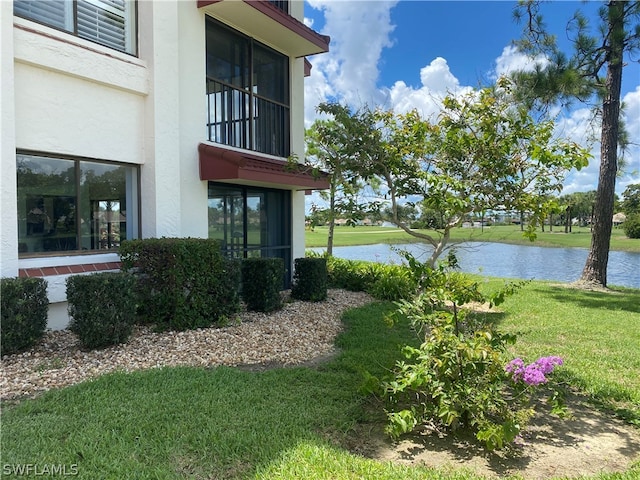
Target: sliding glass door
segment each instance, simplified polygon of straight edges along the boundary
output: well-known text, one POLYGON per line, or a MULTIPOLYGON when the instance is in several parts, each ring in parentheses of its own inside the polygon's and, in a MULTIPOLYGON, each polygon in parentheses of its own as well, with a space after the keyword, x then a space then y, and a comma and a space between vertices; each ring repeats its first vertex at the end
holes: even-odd
POLYGON ((282 288, 289 288, 291 273, 291 192, 284 190, 266 189, 255 187, 239 186, 209 182, 208 205, 208 216, 209 238, 220 239, 223 250, 227 256, 234 258, 263 257, 276 257, 283 258, 286 270, 282 288))

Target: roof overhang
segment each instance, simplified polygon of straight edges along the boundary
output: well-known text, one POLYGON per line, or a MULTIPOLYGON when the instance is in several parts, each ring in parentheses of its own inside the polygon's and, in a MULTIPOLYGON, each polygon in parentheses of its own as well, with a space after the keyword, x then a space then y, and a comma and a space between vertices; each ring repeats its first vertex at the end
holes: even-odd
POLYGON ((197 6, 206 13, 227 24, 268 44, 283 53, 297 58, 329 51, 330 37, 318 33, 290 15, 270 3, 265 1, 237 0, 198 0, 197 6))
POLYGON ((198 147, 200 179, 204 180, 227 181, 225 182, 259 185, 291 190, 320 190, 329 188, 328 175, 324 172, 313 174, 291 166, 289 162, 254 152, 233 150, 225 147, 201 142, 198 147))

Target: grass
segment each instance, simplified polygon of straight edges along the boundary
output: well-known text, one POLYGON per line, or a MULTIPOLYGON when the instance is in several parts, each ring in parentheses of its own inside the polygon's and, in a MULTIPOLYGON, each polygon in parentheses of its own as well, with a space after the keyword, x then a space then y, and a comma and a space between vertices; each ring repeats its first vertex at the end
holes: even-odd
MULTIPOLYGON (((479 480, 478 476, 463 470, 430 469, 375 461, 349 453, 343 446, 351 442, 359 424, 376 425, 382 430, 383 412, 371 408, 371 401, 359 392, 365 370, 376 376, 383 375, 398 357, 401 345, 416 341, 407 324, 388 328, 383 316, 393 308, 391 304, 379 303, 352 310, 344 316, 345 332, 336 340, 342 354, 318 368, 284 368, 259 372, 228 368, 167 368, 129 373, 109 374, 92 381, 64 389, 47 392, 38 398, 2 407, 1 449, 3 466, 21 464, 52 464, 77 465, 79 479, 127 479, 234 478, 378 479, 479 480)), ((626 290, 618 294, 578 292, 535 281, 504 305, 503 312, 493 316, 505 330, 521 332, 515 353, 530 358, 546 353, 565 357, 564 378, 590 394, 598 403, 615 408, 630 421, 640 420, 640 360, 638 356, 639 334, 640 290, 626 290)), ((640 467, 623 474, 595 476, 596 480, 632 480, 640 476, 640 467)))
POLYGON ((589 395, 596 402, 615 412, 628 421, 640 427, 640 289, 622 289, 612 293, 575 290, 562 285, 540 282, 532 282, 526 286, 522 292, 506 301, 504 309, 507 313, 500 322, 503 330, 518 334, 517 353, 531 360, 544 355, 558 355, 564 358, 567 366, 562 370, 565 380, 589 395))
MULTIPOLYGON (((546 231, 537 233, 537 239, 533 243, 523 237, 519 226, 496 226, 480 228, 460 228, 452 231, 452 240, 457 241, 463 240, 485 242, 497 242, 513 244, 532 245, 547 247, 565 247, 590 248, 591 234, 589 228, 574 227, 571 233, 565 234, 563 227, 555 227, 553 232, 546 231)), ((334 246, 344 246, 363 245, 381 243, 397 244, 415 242, 415 238, 399 229, 393 228, 359 226, 355 227, 341 226, 336 228, 334 235, 334 246)), ((640 239, 630 239, 625 236, 622 229, 613 229, 611 241, 611 250, 633 252, 640 252, 640 239)), ((305 234, 306 248, 327 246, 328 227, 317 227, 312 231, 307 230, 305 234)), ((423 230, 426 233, 435 233, 423 230)))

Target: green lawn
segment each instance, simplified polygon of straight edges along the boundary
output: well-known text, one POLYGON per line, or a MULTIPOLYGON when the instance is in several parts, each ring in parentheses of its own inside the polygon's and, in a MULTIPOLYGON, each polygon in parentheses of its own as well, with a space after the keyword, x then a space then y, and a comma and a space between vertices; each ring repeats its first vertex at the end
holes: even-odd
MULTIPOLYGON (((464 471, 435 470, 373 461, 350 453, 343 445, 356 443, 355 427, 365 422, 370 428, 383 429, 383 415, 359 389, 365 371, 382 376, 398 357, 401 344, 415 340, 406 323, 389 328, 383 318, 392 305, 378 303, 350 311, 344 318, 346 329, 337 342, 341 355, 319 368, 286 368, 255 372, 231 368, 165 368, 132 373, 110 374, 79 385, 46 393, 36 399, 3 406, 1 440, 3 474, 9 464, 54 464, 77 465, 78 477, 89 479, 233 479, 237 478, 258 479, 369 479, 477 480, 476 476, 464 471)), ((532 360, 538 355, 562 355, 566 363, 561 371, 564 378, 590 395, 601 405, 615 408, 628 421, 640 424, 640 290, 628 290, 615 294, 573 291, 541 282, 533 282, 504 304, 502 312, 491 315, 504 329, 521 333, 513 353, 532 360)), ((631 480, 640 478, 640 465, 623 475, 598 475, 597 480, 631 480)))
MULTIPOLYGON (((496 242, 553 247, 572 247, 589 248, 591 238, 590 229, 574 227, 571 233, 565 234, 561 227, 555 227, 553 232, 546 231, 537 233, 537 239, 533 242, 523 237, 519 226, 497 226, 480 228, 459 228, 452 231, 452 240, 468 240, 486 242, 496 242)), ((358 227, 340 226, 335 228, 334 245, 339 246, 346 246, 382 243, 405 243, 415 241, 415 238, 400 230, 395 228, 356 226, 358 227)), ((612 250, 635 252, 640 252, 640 239, 630 239, 625 236, 622 229, 614 229, 612 234, 611 245, 612 250)), ((312 231, 307 230, 305 235, 306 247, 326 247, 328 232, 328 227, 317 227, 312 231)))

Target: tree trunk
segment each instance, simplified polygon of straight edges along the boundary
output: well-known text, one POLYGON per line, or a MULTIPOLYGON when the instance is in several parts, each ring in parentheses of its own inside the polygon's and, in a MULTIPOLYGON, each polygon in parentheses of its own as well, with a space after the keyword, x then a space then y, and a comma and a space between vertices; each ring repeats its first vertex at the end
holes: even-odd
POLYGON ((327 256, 332 257, 334 233, 336 217, 335 206, 336 188, 332 181, 330 188, 330 197, 329 220, 329 227, 327 245, 327 256))
POLYGON ((605 87, 605 94, 602 107, 601 160, 593 216, 591 247, 580 280, 603 287, 607 287, 607 270, 615 193, 615 185, 617 170, 617 157, 621 85, 623 64, 622 59, 624 45, 622 41, 624 37, 621 33, 624 28, 624 1, 612 0, 608 5, 608 14, 610 46, 607 61, 607 71, 605 87))

